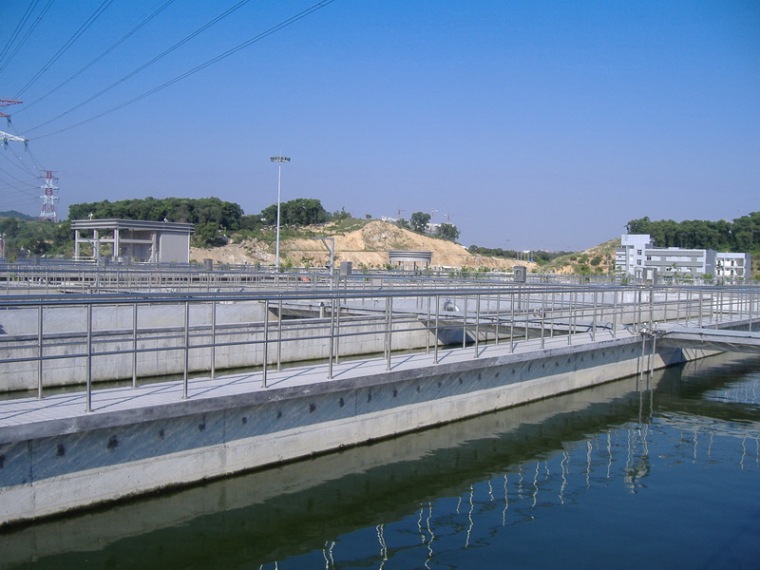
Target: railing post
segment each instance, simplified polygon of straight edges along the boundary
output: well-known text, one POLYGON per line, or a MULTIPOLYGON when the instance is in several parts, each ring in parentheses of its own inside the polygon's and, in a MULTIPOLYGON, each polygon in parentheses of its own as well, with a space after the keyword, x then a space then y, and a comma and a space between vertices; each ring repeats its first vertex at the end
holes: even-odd
POLYGON ((495 334, 495 345, 499 345, 499 334, 500 318, 501 320, 500 313, 500 304, 501 294, 497 292, 496 305, 496 311, 495 334))
POLYGON ((133 334, 132 343, 132 387, 133 389, 137 387, 137 350, 138 346, 137 335, 138 311, 138 306, 136 302, 133 303, 132 320, 132 336, 133 334))
POLYGON ((429 354, 430 350, 430 338, 429 329, 431 317, 431 297, 427 295, 427 313, 426 326, 425 328, 428 333, 426 336, 426 354, 429 354))
POLYGON ((541 297, 541 317, 540 322, 541 348, 543 349, 545 346, 545 326, 546 304, 546 291, 544 290, 541 297))
POLYGON ((215 379, 215 370, 216 348, 216 319, 217 305, 216 300, 212 301, 211 314, 211 364, 210 375, 211 379, 215 379))
POLYGON ((439 326, 440 304, 440 295, 436 295, 435 298, 436 304, 435 323, 434 346, 434 364, 438 363, 439 337, 439 326))
POLYGON ((187 399, 188 395, 188 379, 189 357, 189 301, 184 301, 184 354, 183 377, 183 388, 182 399, 187 399))
POLYGON ((702 326, 703 320, 703 308, 704 298, 703 300, 704 291, 700 288, 699 295, 699 306, 698 321, 698 325, 701 329, 702 326))
POLYGON ((756 305, 757 299, 756 300, 757 295, 754 290, 748 293, 749 304, 748 315, 748 328, 749 332, 752 332, 752 327, 754 315, 754 309, 756 305))
POLYGON ((387 353, 386 370, 391 370, 392 341, 393 312, 393 297, 388 297, 387 302, 387 353))
POLYGON ((330 319, 329 347, 328 362, 328 379, 333 379, 333 356, 334 348, 335 308, 335 297, 331 298, 330 319))
POLYGON ((336 313, 335 317, 334 348, 335 353, 334 356, 334 360, 335 364, 340 364, 340 324, 341 302, 339 297, 336 301, 336 313))
POLYGON ((87 348, 86 371, 86 399, 85 412, 92 412, 91 400, 92 380, 92 303, 88 303, 86 306, 86 315, 87 321, 86 325, 87 329, 87 348))
POLYGON ((515 294, 513 290, 510 296, 510 353, 514 353, 514 330, 515 308, 515 294))
POLYGON ((264 329, 263 348, 262 352, 263 356, 262 369, 262 387, 267 389, 267 381, 269 344, 268 333, 269 323, 269 300, 266 298, 264 305, 264 329))
POLYGON ((276 367, 277 371, 281 371, 281 364, 282 330, 282 300, 281 297, 278 301, 278 321, 277 356, 277 360, 276 367))
POLYGON ((38 389, 37 398, 42 400, 43 396, 43 306, 41 303, 38 307, 38 327, 37 325, 38 333, 38 389))
POLYGON ((475 347, 475 358, 479 358, 479 344, 480 316, 481 298, 480 294, 476 294, 476 312, 475 335, 475 339, 474 343, 475 347))
POLYGON ((467 325, 468 303, 468 298, 465 294, 464 300, 462 317, 463 316, 462 334, 463 332, 462 346, 463 350, 466 346, 467 332, 467 325))

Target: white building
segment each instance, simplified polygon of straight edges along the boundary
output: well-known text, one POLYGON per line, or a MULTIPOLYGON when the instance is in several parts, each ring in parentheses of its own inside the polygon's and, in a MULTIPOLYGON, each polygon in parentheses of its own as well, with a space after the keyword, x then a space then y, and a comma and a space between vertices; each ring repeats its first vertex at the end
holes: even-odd
POLYGON ((642 277, 645 257, 644 253, 647 247, 650 247, 651 239, 649 234, 623 234, 621 237, 621 246, 616 252, 615 270, 631 276, 637 276, 642 277))
POLYGON ((720 253, 710 249, 689 249, 672 247, 666 248, 656 248, 649 234, 623 234, 621 238, 621 246, 616 252, 616 262, 615 267, 617 271, 639 279, 653 279, 654 275, 688 275, 695 277, 709 275, 734 281, 743 281, 751 275, 751 255, 743 253, 720 253))
POLYGON ((751 278, 752 260, 751 254, 747 253, 741 253, 726 252, 717 254, 716 265, 716 277, 734 282, 741 282, 751 278))

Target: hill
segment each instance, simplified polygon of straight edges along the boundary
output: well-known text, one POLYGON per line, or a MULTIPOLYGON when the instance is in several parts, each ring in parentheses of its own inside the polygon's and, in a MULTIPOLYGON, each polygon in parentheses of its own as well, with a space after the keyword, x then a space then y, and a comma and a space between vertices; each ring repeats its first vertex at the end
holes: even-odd
MULTIPOLYGON (((437 268, 444 267, 494 270, 510 270, 516 265, 524 265, 532 272, 538 264, 521 261, 474 255, 469 252, 462 246, 453 242, 418 234, 384 221, 374 220, 363 224, 356 224, 356 229, 346 230, 333 223, 322 226, 306 228, 304 235, 282 238, 280 246, 281 264, 298 267, 323 267, 328 263, 329 254, 326 246, 320 241, 319 237, 332 237, 335 241, 335 265, 345 261, 351 261, 356 269, 365 267, 369 269, 385 268, 388 263, 388 250, 432 251, 431 267, 437 268)), ((232 242, 226 246, 208 249, 192 248, 190 254, 191 261, 201 262, 205 259, 212 259, 217 263, 244 264, 273 264, 275 247, 271 240, 249 238, 232 242)))
POLYGON ((28 221, 36 219, 31 216, 24 214, 14 210, 4 211, 0 212, 0 218, 15 218, 19 220, 28 221))
POLYGON ((542 268, 542 272, 547 273, 593 275, 606 275, 614 272, 615 252, 620 245, 620 239, 616 238, 608 241, 579 253, 573 253, 556 258, 542 268))

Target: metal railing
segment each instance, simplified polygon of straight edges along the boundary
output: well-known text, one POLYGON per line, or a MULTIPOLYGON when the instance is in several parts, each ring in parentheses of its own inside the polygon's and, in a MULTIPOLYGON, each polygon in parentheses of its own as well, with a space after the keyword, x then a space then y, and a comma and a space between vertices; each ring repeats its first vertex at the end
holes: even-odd
POLYGON ((543 348, 547 339, 562 337, 571 346, 578 334, 595 341, 597 332, 604 329, 614 336, 626 328, 635 332, 652 323, 672 321, 703 327, 744 320, 751 329, 760 316, 760 287, 657 287, 579 286, 457 282, 430 279, 425 281, 332 281, 322 285, 309 281, 270 282, 267 286, 237 292, 56 294, 7 295, 0 298, 0 378, 4 379, 3 391, 33 389, 41 399, 48 388, 68 384, 84 385, 87 393, 86 411, 90 411, 94 382, 131 378, 134 388, 142 378, 181 374, 185 399, 191 373, 202 373, 214 378, 220 369, 254 368, 261 376, 261 386, 267 387, 270 368, 307 361, 326 362, 328 379, 333 377, 333 367, 343 359, 382 355, 389 370, 398 351, 416 351, 431 354, 431 363, 438 363, 441 347, 460 347, 478 359, 484 344, 507 344, 511 352, 522 342, 535 339, 543 348))

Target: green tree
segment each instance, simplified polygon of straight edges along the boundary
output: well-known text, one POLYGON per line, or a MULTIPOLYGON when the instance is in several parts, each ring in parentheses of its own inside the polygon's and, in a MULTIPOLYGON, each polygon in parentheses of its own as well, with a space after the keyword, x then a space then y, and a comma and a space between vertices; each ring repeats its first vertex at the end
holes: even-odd
POLYGON ((410 224, 412 231, 417 233, 424 234, 426 231, 431 218, 430 214, 422 212, 414 212, 410 217, 410 224))
POLYGON ((437 227, 436 235, 440 238, 455 242, 458 240, 460 233, 458 229, 455 225, 448 223, 442 223, 437 227))

